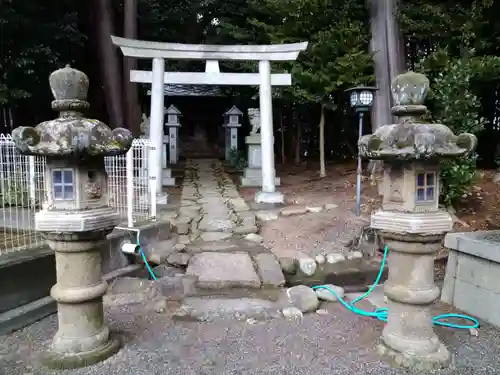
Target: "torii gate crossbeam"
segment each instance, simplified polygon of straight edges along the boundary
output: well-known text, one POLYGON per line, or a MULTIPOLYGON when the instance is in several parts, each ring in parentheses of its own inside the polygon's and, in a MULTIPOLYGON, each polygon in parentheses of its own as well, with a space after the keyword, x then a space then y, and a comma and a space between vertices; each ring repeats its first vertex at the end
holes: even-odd
POLYGON ((259 93, 261 124, 262 176, 262 190, 256 193, 255 201, 259 203, 283 203, 284 197, 280 192, 276 191, 275 180, 272 98, 271 88, 273 84, 285 86, 291 84, 291 76, 286 74, 271 74, 270 61, 293 61, 297 59, 299 53, 307 48, 308 42, 273 45, 198 45, 144 41, 111 36, 113 44, 120 48, 124 56, 149 59, 153 60, 153 72, 131 71, 132 81, 147 81, 152 83, 151 94, 150 137, 157 151, 157 159, 153 168, 152 174, 156 179, 158 198, 158 203, 166 203, 167 196, 162 191, 162 158, 164 87, 164 83, 203 84, 214 84, 218 85, 231 84, 259 85, 259 93), (217 60, 242 60, 259 61, 259 72, 255 74, 243 73, 220 73, 217 69, 203 73, 197 73, 165 72, 165 59, 193 60, 205 60, 211 69, 218 65, 217 60))

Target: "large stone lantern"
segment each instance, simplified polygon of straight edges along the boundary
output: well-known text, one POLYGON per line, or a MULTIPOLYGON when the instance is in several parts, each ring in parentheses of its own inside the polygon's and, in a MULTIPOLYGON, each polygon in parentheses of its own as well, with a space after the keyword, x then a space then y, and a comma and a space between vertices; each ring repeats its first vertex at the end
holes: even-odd
POLYGON ((451 358, 450 353, 434 333, 430 306, 440 295, 439 289, 434 283, 434 253, 440 249, 443 236, 452 229, 453 221, 448 213, 440 210, 438 205, 440 188, 439 171, 439 161, 444 158, 459 158, 473 151, 477 142, 475 136, 468 134, 454 135, 446 125, 424 123, 420 118, 427 110, 423 104, 429 88, 429 81, 424 75, 410 72, 398 76, 393 80, 391 88, 395 105, 391 112, 399 118, 399 123, 380 127, 374 134, 363 136, 358 143, 361 157, 384 161, 383 181, 379 191, 383 194, 382 209, 371 215, 371 227, 378 229, 383 242, 389 249, 389 276, 384 288, 387 299, 388 319, 382 334, 382 342, 379 348, 382 353, 390 356, 400 365, 424 370, 447 365, 451 358))
POLYGON ((113 130, 100 121, 86 118, 80 113, 89 108, 87 97, 89 81, 84 73, 67 66, 50 74, 49 81, 53 96, 52 108, 60 113, 58 118, 41 123, 35 127, 19 127, 14 130, 12 136, 19 151, 23 154, 45 156, 47 163, 45 172, 46 194, 42 210, 35 215, 35 228, 42 233, 48 244, 55 251, 57 283, 51 290, 51 295, 58 303, 58 331, 53 339, 51 347, 45 358, 46 366, 57 368, 74 368, 96 363, 115 353, 119 348, 118 340, 112 338, 104 319, 102 297, 108 288, 102 277, 100 247, 117 224, 119 219, 115 210, 108 206, 108 191, 104 157, 126 153, 131 146, 133 138, 128 130, 120 128, 113 130))

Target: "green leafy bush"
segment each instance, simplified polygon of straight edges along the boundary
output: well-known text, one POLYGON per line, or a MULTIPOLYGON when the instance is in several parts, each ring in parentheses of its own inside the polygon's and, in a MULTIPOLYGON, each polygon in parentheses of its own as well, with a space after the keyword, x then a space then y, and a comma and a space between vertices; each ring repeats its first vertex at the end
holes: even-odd
POLYGON ((244 152, 233 147, 229 152, 229 163, 236 171, 241 172, 248 166, 246 155, 244 152))
POLYGON ((28 189, 23 186, 12 181, 9 181, 6 185, 1 193, 1 200, 5 206, 18 207, 28 207, 30 203, 29 193, 28 189))
MULTIPOLYGON (((421 64, 424 73, 430 77, 432 92, 429 97, 433 120, 442 123, 450 128, 455 134, 466 133, 478 134, 484 127, 486 120, 480 116, 481 106, 479 99, 471 90, 471 81, 475 74, 476 64, 472 64, 470 58, 466 57, 459 59, 450 59, 445 51, 441 50, 427 57, 421 64)), ((476 154, 472 154, 467 157, 450 160, 442 160, 441 165, 441 181, 442 185, 441 202, 447 205, 453 205, 466 193, 476 177, 476 154)))

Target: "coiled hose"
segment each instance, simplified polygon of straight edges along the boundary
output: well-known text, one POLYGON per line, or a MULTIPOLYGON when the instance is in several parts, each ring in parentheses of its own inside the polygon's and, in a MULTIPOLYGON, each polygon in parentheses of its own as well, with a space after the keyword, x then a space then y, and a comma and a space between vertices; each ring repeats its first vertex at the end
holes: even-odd
MULTIPOLYGON (((378 285, 382 276, 387 259, 388 251, 388 247, 385 246, 380 269, 375 281, 365 294, 355 299, 350 303, 341 298, 336 293, 333 289, 325 285, 313 286, 312 289, 325 289, 334 295, 345 308, 358 315, 363 316, 372 317, 387 323, 388 313, 388 308, 379 308, 374 311, 364 311, 355 306, 356 303, 368 297, 378 285)), ((460 329, 477 329, 479 326, 479 321, 473 317, 461 314, 441 314, 443 315, 438 315, 433 318, 433 324, 446 327, 460 329), (469 324, 459 324, 446 321, 448 319, 462 319, 472 323, 469 324)))

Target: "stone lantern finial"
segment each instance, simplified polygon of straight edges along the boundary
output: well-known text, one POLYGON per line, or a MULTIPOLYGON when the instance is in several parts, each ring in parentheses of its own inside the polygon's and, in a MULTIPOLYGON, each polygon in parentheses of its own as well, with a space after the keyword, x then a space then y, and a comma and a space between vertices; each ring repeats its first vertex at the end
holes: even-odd
POLYGON ((423 123, 420 118, 427 110, 423 103, 429 90, 429 81, 424 75, 413 72, 407 72, 394 78, 391 89, 395 104, 391 112, 399 118, 399 123, 381 126, 375 133, 363 136, 359 142, 359 151, 362 157, 371 159, 388 160, 401 160, 405 161, 416 160, 426 160, 450 157, 459 157, 468 154, 474 150, 477 144, 477 139, 473 134, 465 133, 455 136, 447 126, 441 124, 423 123))
POLYGON ((36 155, 52 157, 80 158, 85 159, 90 157, 119 155, 128 152, 134 138, 129 130, 122 128, 112 130, 105 124, 99 120, 83 118, 83 112, 90 107, 86 100, 89 85, 89 81, 86 74, 67 65, 66 67, 55 71, 49 77, 50 88, 55 99, 52 103, 52 108, 60 113, 58 118, 41 123, 35 127, 19 127, 13 130, 12 135, 14 142, 22 153, 36 155))
POLYGON ((411 120, 416 120, 421 116, 426 113, 427 109, 424 104, 429 88, 429 81, 425 75, 413 72, 409 72, 396 76, 391 83, 391 91, 393 98, 394 106, 392 109, 392 114, 400 118, 400 122, 411 120))
POLYGON ((89 85, 89 80, 86 74, 78 70, 71 68, 69 64, 63 68, 55 71, 49 76, 49 82, 53 96, 54 96, 55 100, 52 104, 55 110, 60 110, 64 108, 63 105, 65 103, 69 105, 71 103, 84 105, 82 109, 86 109, 90 106, 87 102, 87 97, 89 85))

